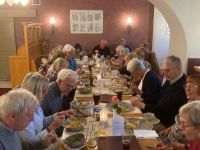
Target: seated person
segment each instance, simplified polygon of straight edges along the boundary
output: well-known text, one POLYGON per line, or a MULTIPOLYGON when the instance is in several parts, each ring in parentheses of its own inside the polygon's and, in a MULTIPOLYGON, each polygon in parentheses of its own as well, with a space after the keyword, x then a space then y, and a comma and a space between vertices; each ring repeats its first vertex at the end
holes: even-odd
POLYGON ((51 83, 48 89, 47 94, 45 97, 45 99, 42 104, 42 108, 45 116, 49 116, 61 111, 66 110, 70 108, 70 103, 73 99, 69 95, 70 91, 74 89, 78 78, 77 73, 69 69, 61 69, 63 70, 59 71, 58 76, 56 81, 51 83))
POLYGON ((79 43, 75 43, 74 48, 75 48, 75 52, 74 57, 76 59, 80 59, 81 60, 86 53, 84 52, 80 44, 79 43))
POLYGON ((58 113, 51 115, 53 116, 44 117, 44 115, 41 106, 40 106, 43 101, 48 89, 49 83, 48 79, 38 73, 28 73, 25 77, 20 87, 26 89, 31 92, 38 98, 39 104, 36 108, 36 110, 34 113, 34 117, 33 119, 24 130, 20 132, 20 134, 23 140, 26 141, 38 141, 47 138, 48 132, 53 132, 58 128, 60 127, 62 123, 65 119, 66 116, 67 118, 70 114, 71 115, 69 111, 58 112, 58 113))
POLYGON ((92 52, 91 55, 99 54, 100 56, 104 56, 104 58, 110 57, 111 55, 110 50, 107 46, 107 41, 105 40, 101 40, 100 43, 101 44, 99 44, 94 47, 92 52))
POLYGON ((58 72, 63 69, 65 68, 68 69, 69 67, 69 62, 64 58, 60 57, 56 59, 53 63, 53 69, 52 73, 50 77, 50 82, 52 82, 56 81, 58 72))
POLYGON ((124 60, 124 55, 126 54, 125 49, 122 45, 118 45, 120 46, 117 46, 115 50, 116 50, 115 56, 116 54, 117 58, 116 60, 111 62, 111 64, 115 67, 119 67, 120 69, 123 65, 124 61, 123 58, 124 60))
POLYGON ((120 46, 121 44, 124 48, 125 47, 127 53, 130 52, 131 52, 131 48, 126 44, 126 40, 127 39, 123 38, 121 39, 120 40, 120 46))
MULTIPOLYGON (((132 102, 133 106, 140 108, 143 112, 150 112, 154 113, 157 118, 160 119, 161 124, 159 125, 164 125, 158 129, 159 131, 166 127, 168 127, 174 124, 174 118, 178 113, 179 108, 187 102, 187 99, 184 87, 186 80, 186 78, 182 71, 182 66, 180 58, 172 55, 164 59, 163 64, 163 68, 165 76, 167 80, 163 86, 162 86, 160 91, 158 95, 154 101, 158 101, 156 105, 146 104, 144 103, 137 97, 136 96, 132 98, 132 102)), ((143 101, 147 101, 149 100, 145 100, 143 101)))
POLYGON ((181 129, 186 138, 188 142, 189 143, 183 146, 182 145, 179 147, 172 145, 174 144, 166 145, 162 143, 157 143, 155 147, 156 150, 194 150, 199 150, 200 148, 200 141, 199 137, 200 131, 200 101, 193 101, 191 102, 186 104, 182 106, 179 110, 179 116, 181 129))
POLYGON ((66 44, 63 49, 63 53, 65 54, 65 58, 69 63, 69 69, 70 69, 77 72, 79 75, 84 73, 84 72, 80 67, 79 69, 76 61, 74 58, 75 49, 72 45, 68 44, 66 44))
POLYGON ((148 61, 150 56, 150 52, 151 52, 148 48, 148 43, 143 41, 144 42, 140 42, 139 47, 139 48, 143 50, 144 58, 145 61, 148 61))
POLYGON ((54 132, 48 133, 46 139, 35 142, 27 142, 23 141, 19 135, 19 131, 21 131, 27 127, 27 126, 34 117, 34 113, 38 104, 38 101, 36 97, 30 92, 24 89, 21 88, 15 89, 0 97, 0 149, 3 150, 42 150, 49 146, 51 143, 55 143, 57 138, 54 132))
MULTIPOLYGON (((181 145, 183 149, 185 145, 180 143, 185 143, 185 137, 183 131, 181 130, 181 126, 180 121, 177 114, 177 116, 175 118, 175 124, 168 128, 160 132, 159 134, 163 139, 164 143, 168 143, 173 145, 173 147, 178 146, 180 149, 181 145)), ((200 101, 200 76, 199 74, 195 74, 187 77, 185 89, 188 101, 188 103, 194 101, 200 101)))
POLYGON ((156 98, 160 92, 161 84, 159 77, 151 70, 146 68, 145 67, 142 61, 138 60, 137 58, 133 58, 132 61, 131 59, 127 65, 127 70, 133 74, 133 76, 137 78, 140 82, 138 86, 134 85, 135 86, 131 87, 133 92, 133 93, 137 93, 135 94, 140 95, 143 100, 144 103, 147 104, 155 105, 158 102, 156 98))
POLYGON ((123 66, 119 69, 119 73, 123 75, 130 76, 131 76, 131 74, 127 69, 127 65, 129 62, 134 56, 132 53, 128 53, 130 54, 125 54, 124 59, 123 58, 124 62, 123 66))

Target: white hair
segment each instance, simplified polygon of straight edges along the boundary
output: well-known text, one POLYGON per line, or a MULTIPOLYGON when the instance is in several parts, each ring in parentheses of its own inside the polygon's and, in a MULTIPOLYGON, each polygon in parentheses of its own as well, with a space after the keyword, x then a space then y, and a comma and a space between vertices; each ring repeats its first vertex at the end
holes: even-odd
POLYGON ((23 113, 25 110, 30 108, 30 107, 38 105, 39 102, 38 101, 36 97, 30 92, 24 89, 20 88, 18 89, 16 89, 12 90, 6 94, 0 97, 0 117, 6 117, 8 114, 13 113, 23 113))
POLYGON ((188 103, 184 105, 179 109, 179 113, 180 115, 183 114, 187 114, 189 118, 189 122, 193 125, 196 126, 200 126, 200 101, 196 100, 197 101, 193 101, 188 103))
POLYGON ((71 79, 76 81, 78 78, 78 76, 76 72, 72 70, 68 69, 67 69, 63 68, 65 69, 60 70, 57 77, 57 81, 61 80, 62 81, 63 81, 67 78, 71 79))
POLYGON ((132 58, 134 59, 131 59, 127 65, 127 70, 132 73, 133 72, 137 69, 142 70, 146 69, 145 68, 143 61, 140 60, 136 58, 132 58))
POLYGON ((70 44, 66 44, 63 49, 64 54, 66 52, 75 52, 75 48, 70 44))

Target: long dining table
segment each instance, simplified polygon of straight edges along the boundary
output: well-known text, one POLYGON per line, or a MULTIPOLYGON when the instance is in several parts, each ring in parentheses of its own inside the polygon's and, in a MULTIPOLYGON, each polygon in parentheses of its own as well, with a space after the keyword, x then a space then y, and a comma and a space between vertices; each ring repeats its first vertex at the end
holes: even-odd
MULTIPOLYGON (((100 136, 98 141, 100 144, 98 147, 99 150, 106 150, 113 149, 118 150, 122 149, 121 137, 117 137, 112 135, 112 127, 111 123, 112 117, 112 112, 109 111, 106 107, 106 103, 100 103, 99 105, 105 113, 106 112, 108 120, 108 127, 105 128, 105 131, 106 135, 102 137, 101 138, 100 136), (110 145, 108 146, 103 146, 101 145, 110 145), (110 144, 105 144, 108 143, 110 144)), ((153 149, 154 146, 157 141, 156 139, 137 139, 134 137, 132 142, 131 142, 132 144, 130 148, 134 147, 137 150, 148 150, 153 149)), ((138 108, 134 107, 135 108, 131 111, 127 113, 122 114, 123 117, 130 118, 139 118, 143 117, 143 116, 141 112, 138 108)), ((88 149, 84 146, 80 148, 76 149, 71 149, 65 145, 61 142, 60 148, 59 150, 76 150, 80 149, 85 150, 88 149)), ((62 140, 63 140, 67 137, 73 134, 75 133, 73 133, 67 132, 65 128, 63 131, 62 140)), ((82 100, 91 100, 91 97, 90 97, 84 96, 86 97, 78 97, 76 98, 82 100)), ((130 100, 127 100, 123 99, 124 102, 130 103, 130 100)), ((122 97, 125 98, 127 98, 127 96, 122 97)), ((83 132, 85 131, 80 132, 83 133, 83 132)))

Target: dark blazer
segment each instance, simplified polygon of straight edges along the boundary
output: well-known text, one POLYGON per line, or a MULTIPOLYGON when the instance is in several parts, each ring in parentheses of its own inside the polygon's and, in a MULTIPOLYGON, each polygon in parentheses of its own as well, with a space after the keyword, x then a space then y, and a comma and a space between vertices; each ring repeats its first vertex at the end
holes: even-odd
POLYGON ((49 87, 47 94, 45 97, 45 99, 42 104, 41 106, 43 110, 44 115, 47 116, 53 115, 54 113, 59 112, 63 110, 69 109, 70 107, 70 102, 72 101, 70 97, 68 96, 62 96, 62 93, 60 91, 56 82, 52 82, 49 87))
POLYGON ((174 117, 178 114, 179 108, 187 102, 187 99, 186 94, 184 89, 184 85, 186 81, 186 77, 184 74, 179 80, 174 83, 170 85, 168 80, 166 82, 161 89, 160 94, 158 98, 158 102, 156 105, 146 104, 144 109, 141 111, 146 112, 150 112, 154 113, 157 118, 160 119, 160 122, 167 127, 171 126, 175 122, 174 117))
POLYGON ((151 70, 149 71, 148 71, 143 80, 142 91, 143 92, 141 96, 143 99, 145 104, 157 104, 157 100, 159 99, 155 98, 159 96, 159 94, 161 87, 161 83, 159 77, 154 73, 155 72, 151 70))
POLYGON ((106 47, 103 49, 102 50, 99 44, 94 47, 92 52, 91 55, 95 54, 95 50, 98 50, 101 57, 103 54, 104 57, 111 56, 110 49, 107 47, 106 47))

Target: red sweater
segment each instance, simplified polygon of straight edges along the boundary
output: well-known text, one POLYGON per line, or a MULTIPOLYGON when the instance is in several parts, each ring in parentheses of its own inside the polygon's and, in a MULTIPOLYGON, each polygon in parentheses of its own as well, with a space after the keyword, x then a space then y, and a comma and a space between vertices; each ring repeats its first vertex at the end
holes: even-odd
POLYGON ((189 150, 200 150, 200 140, 194 140, 190 142, 189 145, 189 150))

